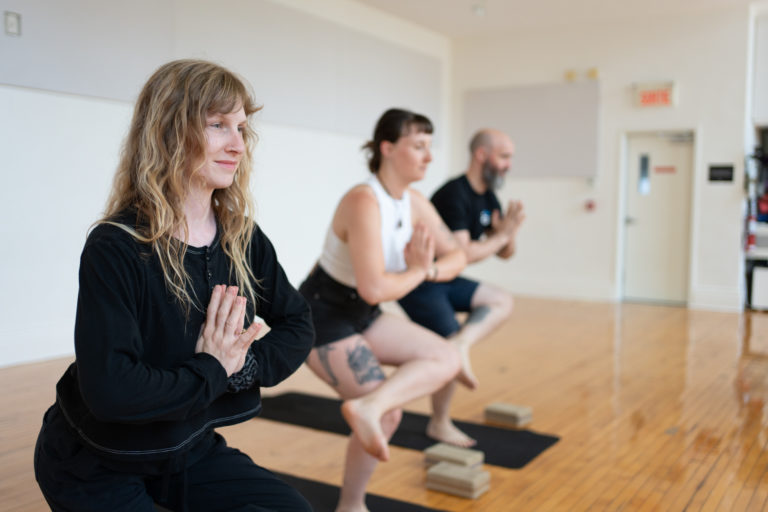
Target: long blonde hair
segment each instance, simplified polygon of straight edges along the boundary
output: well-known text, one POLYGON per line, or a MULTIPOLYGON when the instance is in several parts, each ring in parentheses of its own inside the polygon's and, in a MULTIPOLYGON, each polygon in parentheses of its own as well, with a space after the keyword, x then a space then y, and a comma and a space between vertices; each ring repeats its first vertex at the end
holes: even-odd
MULTIPOLYGON (((191 306, 203 310, 190 294, 192 290, 191 279, 184 267, 185 244, 174 238, 174 233, 183 233, 186 240, 188 231, 182 206, 192 177, 204 164, 206 141, 204 132, 206 116, 217 113, 230 113, 242 107, 247 117, 259 110, 243 81, 226 69, 214 63, 198 60, 178 60, 163 65, 151 76, 138 97, 129 133, 125 141, 104 216, 98 223, 114 224, 129 232, 139 241, 150 245, 160 262, 168 290, 176 297, 188 313, 191 306), (115 222, 118 215, 127 210, 136 211, 136 227, 115 222)), ((231 186, 213 191, 212 205, 221 231, 220 242, 234 269, 234 278, 241 291, 255 304, 258 282, 247 261, 253 225, 249 219, 255 210, 249 187, 252 145, 257 136, 247 125, 243 134, 246 149, 237 169, 231 186)))

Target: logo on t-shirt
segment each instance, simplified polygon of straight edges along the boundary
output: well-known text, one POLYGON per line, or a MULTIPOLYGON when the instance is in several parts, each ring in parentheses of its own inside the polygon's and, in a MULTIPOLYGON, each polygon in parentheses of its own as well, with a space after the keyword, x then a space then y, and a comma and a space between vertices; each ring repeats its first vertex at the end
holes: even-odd
POLYGON ((489 210, 482 210, 480 213, 479 221, 482 226, 484 227, 488 227, 491 223, 491 211, 489 210))

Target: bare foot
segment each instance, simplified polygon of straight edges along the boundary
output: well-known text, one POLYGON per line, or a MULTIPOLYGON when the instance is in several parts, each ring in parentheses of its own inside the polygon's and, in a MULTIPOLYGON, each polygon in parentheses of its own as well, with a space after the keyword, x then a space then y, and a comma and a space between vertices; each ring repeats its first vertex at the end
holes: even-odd
POLYGON ((477 389, 478 381, 472 370, 469 354, 469 346, 463 343, 459 343, 457 340, 452 342, 459 352, 461 359, 461 368, 456 377, 459 382, 471 390, 477 389))
POLYGON ((435 440, 456 446, 466 448, 476 445, 476 440, 468 436, 454 425, 450 420, 446 421, 437 421, 433 418, 429 423, 426 430, 427 435, 435 440))
POLYGON ((354 433, 359 439, 364 448, 368 453, 382 461, 387 461, 389 458, 388 444, 381 428, 380 419, 380 415, 370 407, 365 405, 361 399, 352 399, 344 402, 341 407, 342 414, 354 433))

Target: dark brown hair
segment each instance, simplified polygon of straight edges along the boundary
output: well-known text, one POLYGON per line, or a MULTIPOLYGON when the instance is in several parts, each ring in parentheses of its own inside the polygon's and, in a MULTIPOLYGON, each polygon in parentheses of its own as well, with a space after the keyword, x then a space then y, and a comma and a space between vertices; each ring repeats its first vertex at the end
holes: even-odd
POLYGON ((367 142, 362 149, 368 151, 368 166, 370 171, 375 174, 380 169, 382 155, 380 147, 383 141, 396 142, 399 138, 412 132, 431 134, 433 133, 433 126, 430 120, 426 116, 402 109, 393 108, 388 110, 382 114, 378 121, 374 130, 373 139, 367 142))

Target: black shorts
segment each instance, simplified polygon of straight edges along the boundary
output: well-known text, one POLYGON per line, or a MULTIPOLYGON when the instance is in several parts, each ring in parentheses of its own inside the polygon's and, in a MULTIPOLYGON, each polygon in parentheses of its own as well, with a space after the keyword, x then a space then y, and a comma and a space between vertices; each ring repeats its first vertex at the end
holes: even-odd
POLYGON ((370 305, 361 298, 355 289, 338 282, 325 272, 320 266, 316 265, 299 288, 300 292, 308 302, 311 308, 313 321, 316 335, 315 346, 321 346, 362 332, 367 329, 380 314, 381 310, 378 305, 370 305))
POLYGON ((418 324, 431 330, 441 336, 447 337, 457 332, 461 328, 455 316, 455 312, 469 312, 471 308, 471 301, 479 283, 469 279, 458 277, 450 281, 444 282, 424 282, 407 295, 398 301, 411 320, 418 324))

